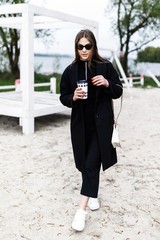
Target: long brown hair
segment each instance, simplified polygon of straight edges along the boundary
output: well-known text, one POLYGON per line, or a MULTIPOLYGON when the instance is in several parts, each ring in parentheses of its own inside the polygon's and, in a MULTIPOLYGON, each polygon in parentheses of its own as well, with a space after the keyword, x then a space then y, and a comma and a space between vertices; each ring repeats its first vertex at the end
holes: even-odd
POLYGON ((98 62, 104 62, 104 59, 100 56, 98 52, 97 43, 94 35, 93 32, 88 29, 83 29, 85 30, 82 30, 76 35, 75 40, 75 58, 73 62, 74 62, 74 63, 79 61, 80 59, 80 58, 77 47, 79 42, 81 38, 87 38, 87 39, 92 45, 93 46, 92 51, 92 56, 90 60, 89 61, 88 65, 91 66, 91 65, 93 61, 98 62))

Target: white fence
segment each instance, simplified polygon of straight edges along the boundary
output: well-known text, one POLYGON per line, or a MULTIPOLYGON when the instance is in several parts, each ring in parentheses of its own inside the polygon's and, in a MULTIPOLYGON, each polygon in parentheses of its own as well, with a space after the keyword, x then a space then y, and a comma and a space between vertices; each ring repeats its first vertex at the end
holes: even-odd
MULTIPOLYGON (((133 87, 135 85, 139 85, 144 86, 144 75, 142 74, 138 77, 133 77, 131 73, 129 76, 130 77, 126 77, 128 82, 129 87, 133 87)), ((123 80, 124 82, 123 78, 120 78, 122 82, 123 80)), ((124 87, 125 85, 125 81, 123 85, 124 87)))
MULTIPOLYGON (((50 82, 46 83, 34 83, 34 87, 50 86, 50 92, 52 93, 56 93, 56 78, 52 77, 50 80, 50 82)), ((18 92, 22 91, 21 90, 21 83, 19 79, 16 79, 15 81, 15 85, 0 86, 0 90, 3 90, 12 89, 18 92)))

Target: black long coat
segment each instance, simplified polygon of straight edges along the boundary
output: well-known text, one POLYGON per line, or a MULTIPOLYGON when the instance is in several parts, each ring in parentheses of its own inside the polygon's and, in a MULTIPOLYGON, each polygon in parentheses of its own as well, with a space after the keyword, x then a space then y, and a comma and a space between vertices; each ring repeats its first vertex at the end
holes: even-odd
MULTIPOLYGON (((95 121, 96 126, 98 135, 98 139, 100 148, 102 164, 103 170, 105 170, 113 165, 117 162, 117 158, 116 149, 112 147, 111 140, 112 133, 113 127, 113 122, 114 120, 112 106, 112 100, 120 97, 122 93, 122 85, 119 78, 118 74, 110 62, 107 61, 103 63, 96 63, 96 75, 103 75, 109 82, 109 88, 102 86, 96 88, 95 121)), ((78 170, 82 172, 83 170, 85 159, 85 142, 84 119, 85 117, 83 112, 82 105, 82 100, 73 101, 73 95, 75 90, 77 86, 78 74, 78 63, 75 63, 68 66, 63 73, 61 78, 60 89, 60 100, 62 104, 72 109, 71 118, 71 137, 74 157, 76 166, 78 170)))

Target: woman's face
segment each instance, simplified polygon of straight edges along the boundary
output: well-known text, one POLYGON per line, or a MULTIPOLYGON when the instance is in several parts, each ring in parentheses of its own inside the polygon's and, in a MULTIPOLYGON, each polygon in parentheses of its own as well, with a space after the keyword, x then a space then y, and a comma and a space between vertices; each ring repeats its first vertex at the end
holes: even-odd
POLYGON ((80 39, 78 43, 78 46, 77 47, 80 58, 80 60, 85 61, 90 60, 92 56, 92 51, 93 47, 87 38, 84 37, 80 39))

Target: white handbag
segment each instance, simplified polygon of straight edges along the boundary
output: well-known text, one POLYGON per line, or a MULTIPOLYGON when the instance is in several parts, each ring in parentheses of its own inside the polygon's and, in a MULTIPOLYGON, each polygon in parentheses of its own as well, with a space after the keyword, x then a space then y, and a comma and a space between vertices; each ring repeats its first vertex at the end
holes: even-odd
POLYGON ((111 141, 114 148, 119 147, 121 147, 119 135, 119 132, 118 125, 116 124, 113 125, 113 130, 112 137, 111 141))
POLYGON ((122 108, 122 95, 121 97, 121 101, 119 113, 118 114, 116 119, 115 117, 114 108, 114 104, 112 99, 112 105, 114 117, 114 122, 112 135, 111 142, 114 148, 119 147, 121 147, 119 134, 118 119, 119 116, 121 112, 122 108))

